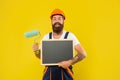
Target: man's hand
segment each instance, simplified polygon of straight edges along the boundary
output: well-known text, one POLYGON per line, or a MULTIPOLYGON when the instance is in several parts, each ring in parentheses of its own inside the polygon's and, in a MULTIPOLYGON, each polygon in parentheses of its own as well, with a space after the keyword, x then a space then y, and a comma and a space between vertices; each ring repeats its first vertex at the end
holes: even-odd
POLYGON ((35 52, 36 58, 37 56, 40 60, 40 50, 38 44, 34 44, 32 47, 34 52, 35 52))
POLYGON ((33 48, 33 51, 35 51, 39 49, 39 48, 38 44, 34 44, 32 48, 33 48))
POLYGON ((72 60, 67 60, 69 61, 63 61, 58 63, 58 66, 64 68, 65 69, 71 65, 72 65, 72 60))

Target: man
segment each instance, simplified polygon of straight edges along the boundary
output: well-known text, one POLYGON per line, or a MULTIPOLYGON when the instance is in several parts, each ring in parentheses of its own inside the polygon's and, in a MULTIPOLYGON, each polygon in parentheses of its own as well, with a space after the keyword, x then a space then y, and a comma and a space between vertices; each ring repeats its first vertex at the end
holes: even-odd
MULTIPOLYGON (((78 40, 73 33, 67 32, 64 30, 63 31, 64 23, 64 22, 66 18, 63 12, 64 11, 62 11, 59 9, 55 9, 51 14, 50 19, 51 17, 52 29, 54 31, 48 34, 43 37, 43 40, 48 39, 72 39, 74 44, 74 46, 73 44, 75 50, 77 51, 77 55, 74 56, 73 59, 67 60, 68 61, 63 61, 58 63, 58 66, 46 66, 44 72, 43 80, 74 80, 72 70, 72 65, 78 62, 79 61, 83 60, 86 56, 86 53, 84 49, 78 40)), ((35 45, 33 45, 33 49, 35 53, 35 54, 39 59, 40 57, 40 49, 37 44, 35 45), (36 51, 39 51, 39 54, 36 54, 36 51)))

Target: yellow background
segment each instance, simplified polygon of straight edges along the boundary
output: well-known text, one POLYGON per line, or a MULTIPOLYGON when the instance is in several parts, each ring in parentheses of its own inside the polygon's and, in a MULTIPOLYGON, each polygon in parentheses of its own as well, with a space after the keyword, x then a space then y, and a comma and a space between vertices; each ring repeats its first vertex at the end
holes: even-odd
POLYGON ((25 39, 24 35, 24 31, 25 32, 37 29, 41 32, 41 40, 42 36, 50 31, 51 31, 51 22, 49 18, 50 14, 53 9, 58 8, 62 9, 66 15, 65 28, 66 30, 74 33, 78 38, 85 49, 87 53, 87 58, 85 59, 81 62, 76 64, 73 69, 74 70, 75 80, 120 80, 120 26, 120 1, 118 0, 0 0, 0 54, 0 80, 42 80, 42 75, 44 67, 45 66, 40 66, 40 61, 34 55, 32 48, 34 38, 25 39))

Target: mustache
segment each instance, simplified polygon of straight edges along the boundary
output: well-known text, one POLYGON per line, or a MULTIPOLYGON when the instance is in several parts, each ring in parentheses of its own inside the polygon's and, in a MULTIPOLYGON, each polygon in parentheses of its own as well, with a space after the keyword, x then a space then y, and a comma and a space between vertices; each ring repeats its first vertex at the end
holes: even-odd
POLYGON ((57 25, 55 24, 62 25, 61 23, 57 22, 53 24, 53 26, 57 25))

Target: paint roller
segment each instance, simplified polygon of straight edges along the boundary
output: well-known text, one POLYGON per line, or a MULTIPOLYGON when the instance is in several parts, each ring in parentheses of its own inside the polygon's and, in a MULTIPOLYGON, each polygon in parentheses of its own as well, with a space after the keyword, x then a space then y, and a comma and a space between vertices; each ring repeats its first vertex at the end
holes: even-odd
MULTIPOLYGON (((25 32, 24 35, 26 38, 30 38, 36 36, 37 36, 34 40, 34 44, 38 44, 37 41, 38 38, 40 38, 40 32, 37 30, 31 30, 33 31, 25 32)), ((37 55, 39 52, 39 50, 37 50, 36 53, 37 55)))

